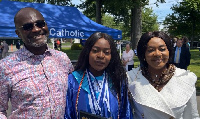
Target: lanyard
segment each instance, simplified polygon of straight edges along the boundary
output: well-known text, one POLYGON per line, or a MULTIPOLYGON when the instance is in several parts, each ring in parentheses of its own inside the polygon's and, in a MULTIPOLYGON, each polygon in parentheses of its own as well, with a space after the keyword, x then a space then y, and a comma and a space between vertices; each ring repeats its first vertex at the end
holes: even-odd
POLYGON ((92 83, 92 78, 91 78, 92 76, 95 80, 95 77, 87 70, 86 69, 87 74, 87 78, 88 80, 89 86, 91 93, 92 94, 88 94, 88 96, 90 108, 92 112, 93 113, 98 115, 102 114, 101 113, 100 101, 103 96, 104 93, 103 93, 105 90, 105 82, 107 82, 106 79, 106 74, 104 70, 103 82, 99 86, 100 89, 98 98, 96 100, 95 93, 95 88, 93 84, 92 83))
POLYGON ((85 74, 85 71, 84 73, 80 83, 77 94, 76 102, 75 107, 77 115, 77 119, 78 117, 78 101, 81 88, 82 84, 85 74))
MULTIPOLYGON (((80 81, 79 88, 78 87, 77 98, 76 99, 75 109, 76 109, 77 117, 78 118, 78 99, 79 99, 80 90, 81 90, 82 83, 86 72, 85 71, 81 80, 81 82, 80 81)), ((109 105, 109 107, 108 110, 110 110, 110 104, 109 104, 109 92, 107 96, 107 101, 106 101, 106 98, 104 93, 104 101, 106 101, 107 104, 107 107, 109 105)), ((120 111, 119 110, 120 110, 120 101, 119 101, 119 95, 117 94, 117 99, 118 99, 118 119, 119 119, 119 113, 120 111)), ((107 90, 108 91, 108 87, 106 87, 105 91, 107 90)), ((93 105, 89 102, 89 104, 93 105)), ((104 83, 102 83, 103 85, 104 83)), ((93 110, 91 109, 91 111, 93 110)), ((107 81, 106 82, 107 83, 107 81)), ((106 74, 105 74, 106 75, 106 74)), ((108 85, 107 85, 108 86, 108 85)), ((105 92, 104 92, 105 93, 105 92)))

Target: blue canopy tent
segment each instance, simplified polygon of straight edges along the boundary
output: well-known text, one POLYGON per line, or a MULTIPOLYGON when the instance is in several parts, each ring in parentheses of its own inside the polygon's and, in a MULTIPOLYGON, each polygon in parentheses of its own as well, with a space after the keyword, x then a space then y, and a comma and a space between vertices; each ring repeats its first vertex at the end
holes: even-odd
POLYGON ((17 12, 22 8, 27 7, 31 7, 36 9, 42 13, 47 23, 50 33, 50 38, 72 38, 87 39, 92 33, 97 32, 101 32, 106 33, 112 36, 115 40, 119 40, 122 39, 122 31, 120 30, 110 28, 99 24, 91 20, 80 12, 77 8, 74 7, 64 6, 53 5, 40 3, 18 2, 3 0, 0 3, 0 17, 1 15, 0 22, 0 38, 10 37, 18 37, 15 33, 14 17, 17 12))

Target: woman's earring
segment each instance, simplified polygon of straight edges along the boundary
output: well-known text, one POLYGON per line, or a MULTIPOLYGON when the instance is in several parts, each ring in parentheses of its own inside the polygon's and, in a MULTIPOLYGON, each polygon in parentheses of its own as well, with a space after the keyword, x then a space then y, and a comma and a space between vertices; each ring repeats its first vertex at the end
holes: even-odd
POLYGON ((144 60, 145 62, 145 57, 144 60))

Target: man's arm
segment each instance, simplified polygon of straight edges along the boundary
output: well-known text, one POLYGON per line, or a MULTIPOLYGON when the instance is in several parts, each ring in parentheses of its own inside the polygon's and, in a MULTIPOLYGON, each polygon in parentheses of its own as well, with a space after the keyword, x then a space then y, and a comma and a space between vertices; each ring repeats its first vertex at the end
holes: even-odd
POLYGON ((6 116, 7 115, 6 111, 8 108, 9 91, 9 83, 5 78, 5 73, 3 69, 2 68, 1 66, 0 69, 0 86, 1 84, 0 89, 0 119, 7 119, 6 116))

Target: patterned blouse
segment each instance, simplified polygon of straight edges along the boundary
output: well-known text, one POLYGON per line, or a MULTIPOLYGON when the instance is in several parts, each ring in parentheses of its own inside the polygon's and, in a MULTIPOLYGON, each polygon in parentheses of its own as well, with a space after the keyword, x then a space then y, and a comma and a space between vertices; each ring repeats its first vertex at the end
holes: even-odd
POLYGON ((66 54, 62 52, 51 49, 48 48, 43 55, 34 55, 24 47, 5 58, 0 61, 0 119, 6 118, 6 111, 8 108, 8 99, 11 98, 12 110, 12 114, 8 117, 11 119, 25 118, 56 119, 60 119, 64 118, 66 98, 66 96, 68 85, 67 86, 68 78, 68 74, 73 71, 73 67, 70 60, 66 54))

